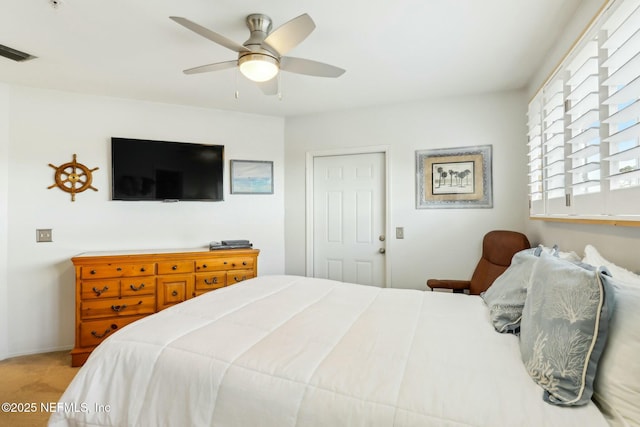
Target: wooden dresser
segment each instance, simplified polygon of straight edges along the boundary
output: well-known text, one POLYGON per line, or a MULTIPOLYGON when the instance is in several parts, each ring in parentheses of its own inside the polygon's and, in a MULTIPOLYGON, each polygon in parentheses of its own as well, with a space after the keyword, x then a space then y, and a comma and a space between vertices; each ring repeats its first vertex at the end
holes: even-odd
POLYGON ((168 307, 209 291, 234 284, 256 276, 258 249, 242 249, 222 250, 194 249, 181 251, 94 252, 81 254, 71 259, 75 268, 76 294, 76 332, 75 347, 71 352, 73 366, 81 366, 96 346, 116 330, 130 323, 168 307))

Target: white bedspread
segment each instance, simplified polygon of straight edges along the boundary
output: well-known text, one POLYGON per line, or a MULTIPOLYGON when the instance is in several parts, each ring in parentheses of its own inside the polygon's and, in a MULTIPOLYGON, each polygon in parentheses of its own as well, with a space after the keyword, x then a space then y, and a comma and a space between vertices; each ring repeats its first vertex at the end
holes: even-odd
POLYGON ((603 417, 593 404, 577 408, 558 408, 542 401, 542 391, 529 377, 521 362, 517 336, 496 333, 489 322, 487 309, 479 297, 412 290, 384 289, 292 276, 263 276, 204 295, 128 325, 97 348, 62 396, 58 411, 51 416, 50 426, 323 426, 484 426, 488 427, 511 426, 607 426, 603 417))

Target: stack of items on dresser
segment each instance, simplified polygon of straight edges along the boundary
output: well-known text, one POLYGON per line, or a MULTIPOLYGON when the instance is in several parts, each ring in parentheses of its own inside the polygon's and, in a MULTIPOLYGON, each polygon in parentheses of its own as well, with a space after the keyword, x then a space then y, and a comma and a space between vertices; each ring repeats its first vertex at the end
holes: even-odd
POLYGON ((248 240, 223 240, 219 242, 215 241, 210 242, 209 247, 210 250, 230 249, 247 248, 252 248, 252 243, 248 240))

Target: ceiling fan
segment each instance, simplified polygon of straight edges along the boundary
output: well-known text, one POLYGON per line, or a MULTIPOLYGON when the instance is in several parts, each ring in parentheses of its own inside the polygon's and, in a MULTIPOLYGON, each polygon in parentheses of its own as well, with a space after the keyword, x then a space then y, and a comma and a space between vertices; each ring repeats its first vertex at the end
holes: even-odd
POLYGON ((328 64, 307 59, 285 56, 284 55, 304 40, 315 28, 315 24, 308 14, 303 14, 285 23, 272 32, 272 19, 264 14, 249 14, 246 19, 246 23, 250 31, 250 38, 242 44, 237 43, 213 31, 182 17, 170 16, 172 20, 192 31, 220 45, 238 53, 238 59, 204 65, 184 70, 184 74, 194 74, 222 70, 238 66, 242 74, 249 79, 257 83, 265 94, 274 95, 278 93, 278 80, 276 76, 280 70, 312 76, 336 78, 343 74, 345 70, 328 64))

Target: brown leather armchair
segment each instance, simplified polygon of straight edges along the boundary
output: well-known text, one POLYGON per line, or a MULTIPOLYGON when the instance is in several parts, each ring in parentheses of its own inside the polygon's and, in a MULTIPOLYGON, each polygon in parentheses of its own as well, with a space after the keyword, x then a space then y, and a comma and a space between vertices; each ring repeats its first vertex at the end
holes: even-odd
POLYGON ((530 248, 530 243, 527 237, 523 234, 518 232, 502 230, 496 230, 488 233, 483 237, 482 252, 482 256, 472 276, 471 280, 453 280, 429 279, 426 284, 432 289, 440 288, 451 289, 455 292, 463 293, 467 289, 470 294, 477 295, 489 288, 496 278, 500 275, 510 266, 511 260, 514 254, 522 250, 530 248))

